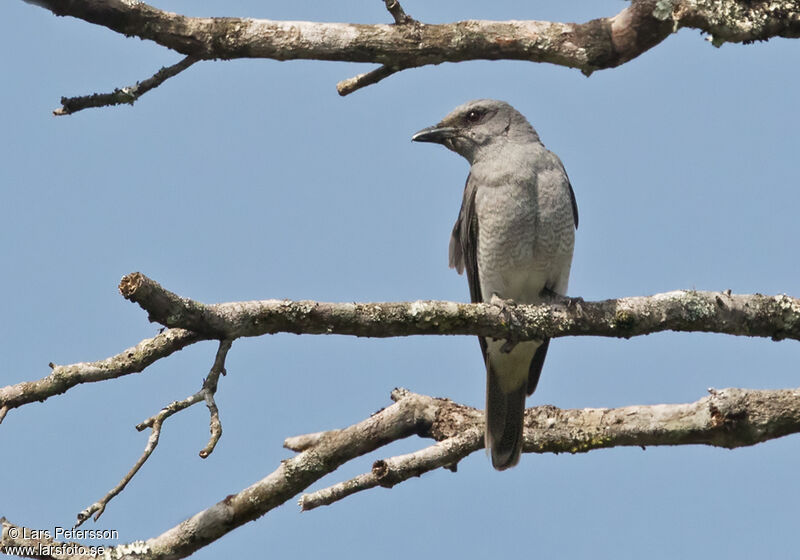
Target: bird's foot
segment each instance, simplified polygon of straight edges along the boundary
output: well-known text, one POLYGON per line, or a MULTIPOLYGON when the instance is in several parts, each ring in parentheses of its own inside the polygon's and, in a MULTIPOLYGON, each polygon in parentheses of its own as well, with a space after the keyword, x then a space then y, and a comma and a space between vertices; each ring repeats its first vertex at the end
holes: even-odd
POLYGON ((516 302, 512 299, 506 299, 499 296, 493 292, 490 298, 489 303, 495 306, 500 307, 504 309, 507 307, 516 307, 516 302))
POLYGON ((581 297, 570 297, 556 292, 548 287, 544 287, 540 293, 540 297, 546 302, 553 304, 561 304, 568 307, 579 306, 586 301, 581 297))
POLYGON ((515 330, 510 326, 515 323, 515 316, 512 309, 517 304, 511 299, 505 299, 500 297, 495 293, 493 293, 489 301, 489 303, 499 308, 500 312, 503 317, 503 323, 509 326, 509 335, 506 339, 505 343, 501 348, 501 352, 506 353, 510 353, 516 346, 519 342, 514 334, 515 330))
POLYGON ((540 297, 546 300, 554 300, 562 296, 558 295, 555 291, 548 287, 544 287, 540 292, 540 297))

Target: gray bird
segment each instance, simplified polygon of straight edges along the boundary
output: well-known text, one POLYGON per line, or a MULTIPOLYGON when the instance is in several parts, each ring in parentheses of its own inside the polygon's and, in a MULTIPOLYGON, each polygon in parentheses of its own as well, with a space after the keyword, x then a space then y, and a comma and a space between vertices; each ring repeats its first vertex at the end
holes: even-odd
MULTIPOLYGON (((466 269, 472 302, 492 302, 505 305, 504 300, 528 304, 540 303, 555 295, 566 295, 578 216, 574 192, 560 159, 545 148, 536 132, 523 115, 505 102, 483 99, 468 102, 456 108, 437 125, 423 129, 412 137, 413 141, 439 143, 467 159, 471 166, 459 215, 453 229, 449 247, 449 265, 460 273, 466 269)), ((490 451, 493 466, 500 471, 518 463, 522 448, 525 400, 536 388, 549 344, 549 339, 515 343, 479 337, 487 372, 485 445, 490 451)))

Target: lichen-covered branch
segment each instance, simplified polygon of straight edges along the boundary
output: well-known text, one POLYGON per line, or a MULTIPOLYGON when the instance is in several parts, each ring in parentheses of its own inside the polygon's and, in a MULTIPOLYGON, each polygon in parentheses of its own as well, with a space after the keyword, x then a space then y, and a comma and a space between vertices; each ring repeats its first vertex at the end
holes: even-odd
MULTIPOLYGON (((51 364, 52 372, 44 378, 0 388, 0 423, 11 409, 60 394, 82 383, 101 381, 143 371, 150 364, 196 342, 211 339, 227 340, 280 332, 315 334, 342 334, 369 337, 388 337, 418 335, 477 335, 524 340, 536 338, 587 335, 614 337, 630 337, 664 331, 705 332, 800 340, 800 300, 788 296, 740 295, 723 292, 676 291, 645 297, 633 297, 592 302, 566 298, 548 304, 499 307, 491 304, 467 304, 439 301, 383 303, 329 303, 310 301, 267 300, 206 305, 174 294, 139 272, 125 276, 120 284, 121 293, 147 311, 151 320, 171 328, 156 336, 105 360, 60 366, 51 364)), ((209 403, 212 435, 217 432, 213 397, 209 403)))
POLYGON ((499 306, 490 303, 468 304, 440 301, 361 303, 329 303, 309 301, 267 300, 206 305, 174 294, 140 272, 123 277, 119 288, 124 297, 139 304, 149 315, 149 319, 170 327, 181 327, 217 338, 234 338, 284 332, 310 334, 338 334, 368 337, 390 337, 416 335, 478 335, 519 340, 584 335, 628 338, 667 330, 689 332, 710 332, 726 334, 800 340, 800 300, 787 296, 741 295, 724 292, 676 291, 644 297, 632 297, 591 302, 576 298, 564 298, 550 304, 499 306))
POLYGON ((68 365, 49 364, 52 370, 48 376, 35 381, 24 382, 0 388, 0 422, 8 411, 26 404, 45 400, 52 396, 61 394, 80 384, 107 380, 142 371, 151 364, 198 341, 207 340, 207 336, 182 329, 169 329, 152 338, 146 339, 116 355, 96 362, 84 362, 68 365))
MULTIPOLYGON (((304 446, 304 451, 280 463, 275 471, 249 487, 227 497, 160 535, 146 541, 116 546, 108 551, 112 558, 154 560, 183 558, 240 526, 263 515, 301 493, 313 483, 348 461, 402 438, 414 435, 435 439, 439 443, 412 454, 376 461, 371 472, 345 483, 303 496, 300 502, 305 510, 331 503, 354 493, 378 486, 389 487, 439 467, 454 470, 460 460, 483 447, 483 415, 481 411, 442 399, 416 394, 400 389, 393 392, 394 404, 348 428, 288 439, 287 446, 304 446)), ((619 446, 638 446, 703 444, 728 448, 746 446, 800 431, 800 390, 758 390, 725 389, 711 391, 709 395, 693 403, 615 408, 562 410, 549 405, 526 410, 524 451, 529 453, 564 452, 574 453, 619 446)), ((23 542, 21 529, 13 537, 8 529, 16 526, 2 518, 3 528, 0 553, 23 542)))
MULTIPOLYGON (((534 21, 462 21, 448 24, 430 25, 411 20, 396 1, 386 1, 387 7, 395 19, 395 24, 347 24, 218 17, 214 18, 189 17, 160 10, 144 3, 121 0, 28 0, 57 14, 73 16, 129 36, 150 40, 195 59, 265 58, 279 60, 305 59, 377 63, 388 69, 405 69, 440 63, 483 59, 496 60, 503 59, 550 63, 579 69, 587 75, 596 70, 616 67, 642 54, 681 28, 693 28, 709 34, 716 45, 726 42, 752 42, 777 37, 800 37, 800 6, 796 0, 633 0, 618 14, 581 23, 534 21)), ((340 92, 348 93, 391 74, 384 71, 370 78, 340 85, 340 92)))

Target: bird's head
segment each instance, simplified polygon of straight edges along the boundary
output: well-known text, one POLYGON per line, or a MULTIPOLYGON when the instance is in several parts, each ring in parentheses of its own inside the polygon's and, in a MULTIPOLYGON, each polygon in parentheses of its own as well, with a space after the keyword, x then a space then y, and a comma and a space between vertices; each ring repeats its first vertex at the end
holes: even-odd
POLYGON ((456 108, 438 124, 421 130, 412 136, 412 141, 438 143, 463 156, 471 163, 481 153, 500 148, 507 143, 538 141, 538 135, 522 114, 506 102, 488 99, 481 99, 468 102, 456 108))

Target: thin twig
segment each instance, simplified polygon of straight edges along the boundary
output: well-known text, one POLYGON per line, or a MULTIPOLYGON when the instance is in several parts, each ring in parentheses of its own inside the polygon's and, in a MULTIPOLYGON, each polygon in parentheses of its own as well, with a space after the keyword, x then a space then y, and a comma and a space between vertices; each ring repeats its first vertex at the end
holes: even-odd
POLYGON ((199 456, 204 459, 208 457, 212 453, 222 434, 222 427, 219 418, 219 411, 212 393, 206 390, 205 395, 205 400, 210 413, 210 437, 206 446, 199 452, 199 456))
POLYGON ((83 524, 94 513, 94 520, 97 521, 104 511, 110 500, 123 491, 126 486, 134 476, 149 458, 158 444, 163 418, 159 418, 152 424, 152 430, 143 453, 131 469, 115 487, 111 490, 102 498, 77 514, 77 521, 73 528, 76 528, 83 524))
POLYGON ((165 81, 190 67, 200 59, 191 56, 187 56, 179 62, 169 67, 163 67, 151 77, 132 86, 115 89, 112 93, 96 94, 82 96, 61 98, 62 107, 52 111, 55 116, 69 115, 84 109, 125 104, 133 105, 141 96, 160 85, 165 81))
POLYGON ((135 426, 138 431, 142 431, 148 428, 152 430, 143 453, 131 469, 115 487, 99 500, 80 512, 77 516, 75 527, 80 527, 93 513, 95 522, 99 519, 109 502, 123 490, 153 453, 158 444, 162 426, 165 420, 175 414, 199 402, 206 401, 211 416, 210 425, 211 437, 205 448, 200 451, 200 456, 204 458, 208 457, 216 445, 222 433, 218 410, 213 396, 217 389, 219 376, 225 374, 225 359, 232 344, 232 340, 221 340, 214 362, 200 390, 192 395, 180 401, 174 401, 154 415, 135 426))
POLYGON ((218 381, 220 375, 226 375, 225 362, 226 356, 232 345, 232 340, 222 340, 220 344, 215 359, 214 364, 207 377, 204 383, 203 390, 206 403, 210 413, 210 438, 207 444, 199 453, 201 458, 207 458, 213 451, 222 434, 222 428, 219 416, 219 411, 214 399, 214 394, 216 393, 218 381))
POLYGON ((416 23, 416 20, 407 14, 403 9, 398 0, 384 0, 387 9, 393 17, 396 25, 401 25, 413 23, 416 23))
POLYGON ((158 424, 163 423, 163 421, 171 416, 204 400, 204 389, 202 389, 192 395, 180 401, 174 401, 162 409, 157 413, 135 426, 136 430, 141 432, 148 428, 154 428, 158 424))
POLYGON ((325 505, 329 505, 355 493, 379 486, 389 488, 405 480, 442 467, 455 471, 457 462, 467 454, 483 447, 483 428, 476 426, 466 430, 459 435, 412 453, 377 461, 373 465, 371 472, 362 474, 354 478, 311 493, 302 495, 298 502, 303 512, 325 505))
POLYGON ((400 71, 406 69, 406 67, 396 66, 389 66, 383 65, 376 69, 339 82, 336 87, 340 96, 345 96, 360 89, 376 83, 400 71))

